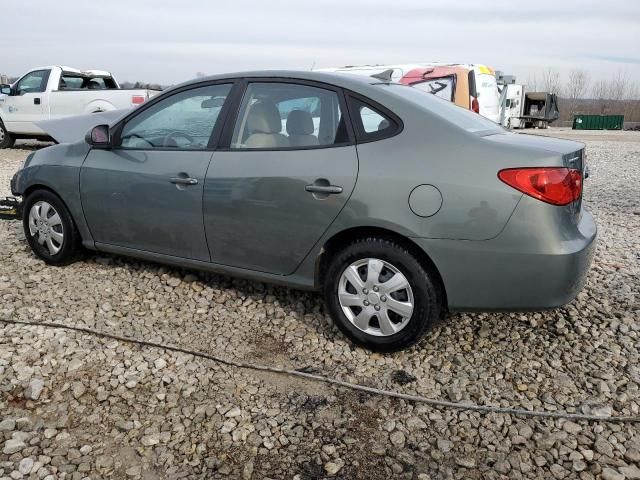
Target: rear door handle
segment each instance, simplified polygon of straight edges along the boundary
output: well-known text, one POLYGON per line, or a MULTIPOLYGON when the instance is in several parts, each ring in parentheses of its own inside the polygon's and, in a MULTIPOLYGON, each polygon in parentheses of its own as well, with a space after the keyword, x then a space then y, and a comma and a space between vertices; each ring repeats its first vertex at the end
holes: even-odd
POLYGON ((339 194, 343 192, 343 188, 339 186, 331 185, 323 185, 311 184, 305 186, 305 190, 312 193, 333 194, 339 194))
POLYGON ((194 178, 186 177, 172 177, 170 180, 171 183, 179 185, 196 185, 198 184, 198 180, 194 178))

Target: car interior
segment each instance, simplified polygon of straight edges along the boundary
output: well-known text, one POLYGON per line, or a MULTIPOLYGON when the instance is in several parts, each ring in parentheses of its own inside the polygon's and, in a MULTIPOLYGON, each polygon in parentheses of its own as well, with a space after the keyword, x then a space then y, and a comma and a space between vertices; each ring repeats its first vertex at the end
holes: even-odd
POLYGON ((346 140, 347 136, 345 122, 340 110, 336 94, 322 89, 300 85, 280 84, 262 84, 249 94, 241 109, 231 148, 245 148, 249 149, 311 147, 339 143, 346 140))

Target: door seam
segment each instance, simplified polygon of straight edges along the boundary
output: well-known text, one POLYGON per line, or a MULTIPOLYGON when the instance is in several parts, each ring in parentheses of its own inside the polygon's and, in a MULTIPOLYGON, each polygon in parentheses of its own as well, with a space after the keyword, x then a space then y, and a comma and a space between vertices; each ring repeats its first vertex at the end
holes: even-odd
POLYGON ((208 174, 209 169, 210 169, 214 154, 216 150, 214 150, 211 154, 207 167, 204 174, 202 190, 201 197, 201 218, 204 235, 205 242, 209 256, 209 262, 212 263, 213 261, 213 257, 211 251, 210 245, 208 240, 205 219, 205 190, 207 182, 208 174))

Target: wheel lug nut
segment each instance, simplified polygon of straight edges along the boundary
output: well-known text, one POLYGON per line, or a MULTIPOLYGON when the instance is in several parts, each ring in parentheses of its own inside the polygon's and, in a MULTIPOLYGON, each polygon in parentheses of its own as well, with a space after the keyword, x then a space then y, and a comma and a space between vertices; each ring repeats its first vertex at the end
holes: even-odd
POLYGON ((379 289, 377 286, 374 286, 373 289, 376 293, 379 289))
POLYGON ((363 291, 364 294, 368 294, 368 289, 366 288, 364 288, 363 291))
POLYGON ((369 302, 366 300, 363 302, 365 306, 369 306, 369 302))
POLYGON ((375 305, 375 307, 374 307, 376 311, 379 311, 380 310, 380 306, 379 305, 375 305))
POLYGON ((381 300, 382 302, 386 302, 387 298, 387 297, 383 295, 382 297, 381 295, 381 300))

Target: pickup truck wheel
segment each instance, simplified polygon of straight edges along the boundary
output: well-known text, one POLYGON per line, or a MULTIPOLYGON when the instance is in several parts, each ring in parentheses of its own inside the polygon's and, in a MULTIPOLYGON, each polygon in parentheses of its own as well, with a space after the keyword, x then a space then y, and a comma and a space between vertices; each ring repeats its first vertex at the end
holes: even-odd
POLYGON ((37 190, 28 195, 24 203, 23 214, 23 226, 26 239, 34 253, 48 264, 59 266, 70 264, 77 258, 81 248, 81 240, 74 222, 67 208, 57 195, 47 190, 37 190))
POLYGON ((1 120, 0 123, 0 149, 10 148, 14 145, 15 141, 15 137, 8 132, 5 127, 1 120))

